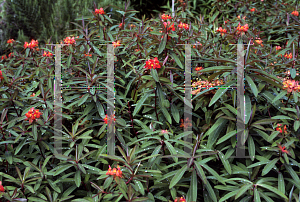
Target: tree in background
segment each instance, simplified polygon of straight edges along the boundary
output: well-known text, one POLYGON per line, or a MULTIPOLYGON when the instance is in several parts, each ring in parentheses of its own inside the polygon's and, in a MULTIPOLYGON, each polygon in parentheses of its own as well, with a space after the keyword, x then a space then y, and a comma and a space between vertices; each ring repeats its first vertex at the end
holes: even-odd
MULTIPOLYGON (((62 40, 65 36, 67 31, 70 30, 75 29, 75 25, 70 22, 76 22, 76 19, 80 19, 85 16, 91 16, 91 11, 95 11, 95 6, 98 8, 103 7, 107 13, 111 15, 111 18, 118 22, 122 19, 117 14, 116 9, 124 10, 125 6, 125 2, 120 0, 59 0, 0 0, 0 10, 3 4, 3 12, 1 12, 0 31, 1 38, 0 51, 0 55, 4 55, 6 41, 11 38, 20 40, 21 42, 25 42, 25 40, 37 39, 40 45, 51 39, 51 43, 56 43, 62 40)), ((134 9, 130 5, 129 9, 134 9)))

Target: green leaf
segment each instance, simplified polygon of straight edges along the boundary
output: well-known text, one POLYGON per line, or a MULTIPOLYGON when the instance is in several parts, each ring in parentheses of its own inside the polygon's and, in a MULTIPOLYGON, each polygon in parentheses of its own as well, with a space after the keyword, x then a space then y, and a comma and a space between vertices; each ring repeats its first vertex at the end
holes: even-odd
POLYGON ((167 141, 165 141, 165 143, 172 156, 174 156, 173 158, 176 163, 178 162, 178 157, 175 157, 177 154, 177 153, 174 147, 167 141))
POLYGON ((179 123, 180 119, 180 117, 179 112, 175 103, 171 104, 171 112, 174 119, 176 123, 179 123))
POLYGON ((24 138, 21 142, 21 144, 20 142, 16 148, 15 153, 14 155, 16 155, 22 148, 26 143, 27 138, 24 138))
POLYGON ((254 189, 254 202, 261 202, 259 193, 256 187, 254 189))
POLYGON ((273 168, 274 168, 275 165, 279 159, 277 158, 276 158, 271 161, 266 165, 265 166, 262 172, 262 176, 263 176, 269 173, 269 171, 273 168))
POLYGON ((222 163, 224 166, 227 172, 231 175, 231 167, 227 159, 226 160, 224 154, 220 151, 218 151, 219 156, 222 162, 222 163))
POLYGON ((245 124, 249 124, 248 123, 251 117, 251 109, 252 109, 250 97, 247 95, 245 95, 245 124))
POLYGON ((194 161, 194 163, 196 167, 197 172, 203 183, 206 184, 207 183, 207 179, 203 170, 199 163, 196 161, 194 161))
POLYGON ((251 135, 249 135, 248 138, 248 147, 249 155, 252 161, 254 161, 255 155, 255 144, 251 135))
POLYGON ((233 191, 223 196, 219 201, 220 202, 226 201, 228 199, 235 195, 236 195, 236 193, 240 190, 235 190, 237 191, 233 191))
POLYGON ((174 60, 178 66, 182 69, 184 69, 184 67, 180 60, 177 56, 176 53, 172 52, 171 51, 170 55, 174 60))
POLYGON ((281 192, 277 189, 269 185, 265 184, 256 184, 259 186, 269 190, 270 191, 271 191, 276 194, 287 200, 289 199, 281 192))
POLYGON ((144 96, 140 99, 135 107, 133 114, 134 117, 140 110, 146 99, 150 96, 151 92, 147 92, 149 93, 144 94, 144 96))
POLYGON ((282 173, 278 173, 278 190, 285 194, 285 184, 284 179, 282 173))
POLYGON ((197 177, 196 172, 194 169, 192 172, 190 187, 191 191, 191 197, 192 195, 191 200, 192 201, 196 201, 197 199, 197 189, 198 191, 197 186, 198 182, 197 184, 197 177))
POLYGON ((285 120, 287 119, 291 120, 295 120, 287 116, 282 115, 278 115, 271 118, 274 119, 280 119, 283 120, 281 119, 285 120))
POLYGON ((109 187, 113 180, 113 178, 114 177, 110 176, 105 180, 103 187, 103 189, 105 189, 109 187))
POLYGON ((288 172, 296 182, 296 183, 300 184, 300 180, 297 174, 292 168, 290 165, 286 165, 285 163, 285 168, 286 168, 288 172))
POLYGON ((253 186, 252 182, 251 184, 246 184, 241 187, 238 191, 235 197, 235 201, 236 200, 241 196, 248 190, 253 186))
POLYGON ((165 35, 164 33, 163 38, 160 43, 158 49, 158 54, 161 54, 165 48, 167 40, 167 36, 168 37, 166 33, 165 35))
POLYGON ((159 78, 157 72, 157 70, 155 69, 151 69, 151 74, 155 81, 159 83, 159 78))
POLYGON ((145 195, 145 191, 143 186, 141 182, 138 180, 134 180, 135 183, 138 188, 139 192, 143 195, 145 195))
POLYGON ((168 111, 165 107, 161 107, 161 109, 165 117, 170 124, 172 124, 172 120, 170 115, 168 111))
POLYGON ((56 176, 68 169, 74 165, 65 165, 60 167, 55 171, 55 172, 53 176, 56 176))
POLYGON ((67 68, 69 68, 71 63, 72 58, 72 54, 70 54, 67 60, 67 68))
POLYGON ((281 91, 272 101, 272 103, 273 103, 280 99, 284 96, 286 95, 287 91, 285 90, 281 91))
POLYGON ((181 169, 176 172, 170 183, 169 188, 170 189, 175 186, 178 182, 180 179, 181 181, 182 176, 183 176, 187 169, 187 165, 184 165, 181 169))
POLYGON ((258 90, 255 84, 251 78, 252 77, 250 77, 246 75, 245 76, 245 77, 252 91, 256 98, 258 94, 258 90))
POLYGON ((229 89, 227 87, 221 88, 223 87, 220 87, 215 94, 211 100, 209 104, 209 107, 213 105, 221 96, 225 94, 225 92, 229 89))
POLYGON ((238 133, 244 130, 240 129, 237 131, 238 130, 234 130, 228 133, 219 139, 217 143, 216 142, 217 145, 227 140, 238 133))
POLYGON ((37 124, 35 123, 33 123, 33 137, 36 142, 37 140, 38 135, 37 132, 37 124))
POLYGON ((61 191, 58 186, 55 185, 52 180, 48 179, 47 180, 49 184, 56 192, 61 193, 61 191))
POLYGON ((80 187, 81 181, 81 174, 80 170, 77 170, 74 177, 74 180, 77 187, 80 187))
POLYGON ((294 123, 294 130, 297 131, 299 129, 300 125, 300 121, 298 120, 297 119, 294 123))
POLYGON ((207 147, 209 149, 211 149, 212 146, 215 142, 220 134, 219 131, 225 126, 228 121, 228 120, 221 118, 219 118, 209 130, 205 133, 204 137, 208 136, 207 147))
POLYGON ((209 195, 214 202, 217 202, 217 198, 213 188, 211 186, 208 180, 207 183, 205 186, 206 190, 208 191, 209 195))

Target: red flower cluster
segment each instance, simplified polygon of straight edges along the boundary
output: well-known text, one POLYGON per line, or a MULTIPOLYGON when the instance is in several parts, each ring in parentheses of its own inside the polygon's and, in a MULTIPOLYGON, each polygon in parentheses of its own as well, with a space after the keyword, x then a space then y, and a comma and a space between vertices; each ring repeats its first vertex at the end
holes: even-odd
POLYGON ((262 43, 263 41, 259 38, 258 37, 255 41, 255 42, 263 47, 264 45, 262 43))
POLYGON ((49 51, 50 52, 44 51, 43 56, 46 57, 50 57, 54 55, 49 51))
POLYGON ((288 59, 292 59, 293 55, 292 57, 292 53, 287 54, 287 53, 283 56, 288 59))
POLYGON ((202 70, 204 68, 202 67, 196 67, 195 70, 198 71, 202 70))
MULTIPOLYGON (((202 46, 203 45, 199 42, 196 42, 196 44, 198 44, 202 46)), ((193 48, 196 48, 196 45, 193 45, 193 48)))
POLYGON ((187 200, 182 197, 178 199, 177 198, 173 201, 175 202, 187 202, 185 201, 187 200))
POLYGON ((184 127, 187 128, 188 127, 192 127, 192 124, 188 117, 185 119, 185 122, 182 118, 181 120, 181 124, 180 127, 184 127))
POLYGON ((281 152, 285 153, 290 154, 288 150, 287 151, 285 146, 281 146, 281 145, 277 143, 278 146, 281 151, 281 152))
POLYGON ((123 177, 122 174, 122 170, 121 172, 120 168, 118 164, 117 168, 115 168, 111 169, 111 167, 109 164, 109 168, 106 174, 107 175, 112 175, 115 179, 116 176, 122 178, 123 177))
POLYGON ((189 25, 185 23, 179 22, 181 23, 177 26, 181 29, 184 28, 186 30, 190 29, 189 28, 189 25))
POLYGON ((85 54, 84 53, 85 57, 91 57, 93 55, 91 54, 87 54, 89 53, 85 54))
POLYGON ((277 50, 280 50, 282 48, 279 46, 275 46, 276 51, 277 50))
POLYGON ((163 23, 166 28, 168 24, 168 28, 167 31, 171 30, 174 31, 175 31, 174 22, 171 26, 170 23, 172 22, 168 21, 169 22, 165 22, 163 23))
POLYGON ((227 34, 227 30, 222 28, 223 27, 219 27, 216 31, 221 33, 222 37, 226 32, 227 34))
POLYGON ((218 80, 210 82, 206 81, 204 81, 198 80, 200 81, 193 82, 192 85, 193 88, 197 88, 191 92, 193 93, 191 94, 195 95, 202 91, 203 90, 204 90, 208 89, 213 88, 213 90, 205 93, 204 95, 207 94, 213 93, 213 95, 216 91, 217 90, 213 87, 218 86, 224 84, 224 81, 222 80, 218 80))
POLYGON ((7 56, 5 55, 1 57, 1 60, 3 60, 7 59, 7 56))
MULTIPOLYGON (((72 37, 67 37, 64 39, 64 43, 67 44, 76 44, 75 38, 74 37, 70 38, 72 37)), ((77 37, 78 39, 78 36, 77 37)))
POLYGON ((256 12, 254 11, 257 9, 253 8, 249 10, 252 12, 256 12))
POLYGON ((299 12, 295 10, 295 12, 294 10, 291 14, 295 16, 299 16, 299 12))
POLYGON ((26 119, 24 120, 28 120, 29 118, 29 124, 30 124, 36 119, 41 117, 39 116, 43 113, 39 112, 38 108, 36 111, 33 107, 24 115, 26 115, 26 119))
POLYGON ((119 39, 118 41, 114 42, 112 42, 113 46, 116 47, 121 46, 119 39))
POLYGON ((0 69, 0 80, 2 80, 3 79, 2 72, 0 69))
POLYGON ((34 92, 31 96, 30 94, 30 97, 34 97, 35 95, 35 94, 34 92))
POLYGON ((13 54, 15 53, 10 53, 8 57, 10 58, 14 56, 13 54))
POLYGON ((95 14, 101 14, 102 15, 106 13, 104 11, 103 8, 99 8, 101 9, 95 9, 95 14))
POLYGON ((9 44, 10 42, 11 44, 16 40, 12 39, 10 39, 6 42, 9 44))
POLYGON ((3 186, 1 180, 0 182, 0 192, 4 192, 5 190, 3 186))
POLYGON ((249 24, 246 24, 243 26, 240 25, 240 22, 237 28, 235 28, 239 31, 237 32, 238 34, 242 32, 243 33, 247 32, 249 28, 248 25, 249 24))
POLYGON ((173 18, 169 15, 163 14, 161 17, 163 20, 171 19, 173 18))
POLYGON ((161 68, 161 67, 157 58, 156 56, 153 61, 153 59, 151 59, 147 61, 146 62, 146 66, 145 64, 144 68, 150 69, 154 68, 152 69, 156 69, 161 68))
POLYGON ((292 80, 284 78, 283 81, 283 89, 287 89, 287 92, 290 93, 293 91, 297 91, 300 92, 300 88, 299 81, 292 80))
POLYGON ((278 132, 283 133, 284 130, 285 135, 287 133, 287 129, 286 125, 284 125, 283 130, 282 132, 282 126, 281 128, 282 124, 277 124, 278 128, 277 126, 276 131, 280 131, 278 132))
POLYGON ((120 23, 119 26, 119 28, 121 28, 123 24, 124 23, 120 23))
POLYGON ((38 47, 38 42, 39 41, 35 40, 32 39, 30 43, 26 42, 25 41, 24 47, 25 49, 28 48, 32 49, 36 47, 37 45, 38 47))
MULTIPOLYGON (((109 119, 107 114, 105 118, 104 117, 104 121, 107 125, 109 121, 110 124, 112 120, 112 117, 110 118, 109 119)), ((117 121, 115 120, 117 119, 113 118, 114 121, 117 121)), ((114 114, 113 116, 115 116, 114 114)))

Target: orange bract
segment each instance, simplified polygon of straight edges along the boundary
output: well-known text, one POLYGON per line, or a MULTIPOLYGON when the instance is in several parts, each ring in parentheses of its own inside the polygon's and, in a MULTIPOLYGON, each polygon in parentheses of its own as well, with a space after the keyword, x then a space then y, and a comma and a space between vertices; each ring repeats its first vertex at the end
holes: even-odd
POLYGON ((117 165, 117 168, 113 168, 113 170, 109 164, 109 168, 106 174, 107 175, 112 175, 114 178, 117 177, 123 178, 122 174, 122 170, 121 172, 119 165, 117 165))
POLYGON ((173 18, 169 15, 165 14, 164 14, 160 17, 164 20, 171 19, 173 18))
POLYGON ((221 33, 222 37, 226 32, 227 34, 227 30, 222 28, 223 27, 219 27, 216 31, 221 33))
POLYGON ((25 41, 24 47, 25 49, 28 48, 32 49, 36 47, 37 45, 38 47, 38 42, 39 41, 35 40, 32 39, 30 43, 26 42, 25 41))
POLYGON ((280 50, 282 48, 279 46, 275 46, 276 51, 277 50, 280 50))
POLYGON ((292 57, 292 53, 287 54, 287 53, 283 56, 288 59, 292 59, 293 55, 292 57))
POLYGON ((106 13, 104 11, 103 8, 99 8, 101 9, 95 9, 95 14, 101 14, 102 15, 106 13))
POLYGON ((2 80, 3 79, 2 72, 0 69, 0 80, 2 80))
POLYGON ((104 119, 104 121, 106 124, 110 123, 111 125, 113 119, 115 121, 117 120, 113 117, 116 115, 111 115, 111 116, 109 119, 107 114, 104 119))
POLYGON ((296 91, 300 92, 300 88, 299 81, 292 80, 284 78, 283 81, 283 89, 287 89, 287 92, 290 93, 294 91, 296 92, 296 91))
POLYGON ((177 198, 173 201, 176 202, 187 202, 185 201, 187 200, 182 197, 181 196, 178 200, 177 198))
POLYGON ((157 58, 156 56, 153 61, 153 59, 151 59, 147 61, 146 62, 146 66, 145 64, 144 68, 150 69, 154 68, 152 69, 156 69, 161 68, 161 67, 157 58))
POLYGON ((294 10, 291 14, 295 16, 299 16, 299 12, 295 10, 295 12, 294 10))
POLYGON ((0 182, 0 192, 4 192, 5 190, 3 186, 1 180, 0 182))
POLYGON ((121 46, 120 43, 119 39, 117 42, 112 42, 113 46, 116 47, 121 46))
POLYGON ((38 118, 40 118, 40 115, 43 113, 39 112, 38 108, 36 111, 33 107, 25 114, 26 116, 25 120, 29 120, 29 124, 30 124, 35 120, 38 118))
MULTIPOLYGON (((75 38, 74 37, 70 38, 72 37, 67 37, 64 39, 64 43, 67 44, 76 44, 75 38)), ((77 36, 77 38, 78 38, 78 37, 77 36)))
POLYGON ((6 42, 8 43, 12 43, 11 44, 16 40, 12 39, 10 39, 6 42))
POLYGON ((54 55, 49 51, 50 52, 45 51, 43 54, 44 57, 50 57, 54 55))
POLYGON ((168 26, 167 32, 168 31, 170 30, 175 31, 174 22, 171 26, 170 23, 172 22, 167 21, 169 22, 165 22, 163 23, 166 28, 168 26))
POLYGON ((185 23, 180 22, 180 25, 179 23, 178 28, 182 29, 183 27, 186 31, 187 30, 189 29, 189 25, 185 23))
POLYGON ((243 26, 240 25, 240 22, 237 28, 235 28, 239 31, 237 32, 238 34, 242 33, 243 34, 248 31, 249 27, 248 28, 248 24, 246 24, 243 26))

